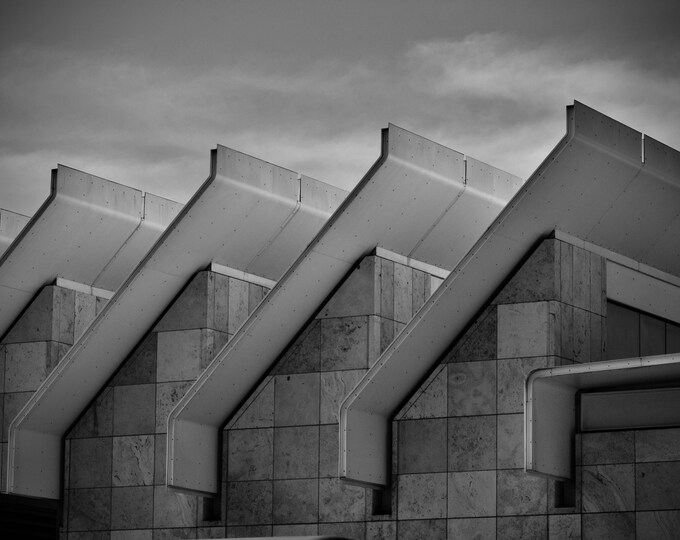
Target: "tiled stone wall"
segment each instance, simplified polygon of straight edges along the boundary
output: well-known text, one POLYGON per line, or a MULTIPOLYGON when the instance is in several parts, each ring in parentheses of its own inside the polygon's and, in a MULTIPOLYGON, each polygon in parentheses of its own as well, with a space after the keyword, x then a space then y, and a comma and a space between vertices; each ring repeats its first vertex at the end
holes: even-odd
POLYGON ((166 416, 192 383, 265 295, 267 291, 264 287, 204 270, 197 274, 170 307, 156 326, 137 347, 67 436, 65 477, 63 537, 70 539, 99 538, 123 539, 200 538, 224 535, 224 523, 203 520, 203 499, 178 493, 165 488, 166 416))
POLYGON ((579 441, 582 466, 577 468, 577 474, 581 474, 582 492, 582 524, 583 538, 614 538, 622 540, 673 540, 680 537, 680 428, 592 433, 581 434, 579 441))
POLYGON ((424 272, 375 256, 364 258, 308 325, 227 427, 225 434, 225 475, 227 536, 340 534, 355 539, 377 539, 390 530, 390 525, 382 522, 382 516, 372 516, 372 495, 370 491, 338 481, 338 412, 340 403, 399 331, 442 281, 424 272))
POLYGON ((396 474, 395 520, 395 538, 402 540, 421 538, 443 538, 564 539, 581 537, 580 493, 578 485, 576 507, 555 508, 555 482, 526 474, 523 470, 523 397, 525 376, 533 369, 577 362, 588 362, 602 359, 606 302, 604 278, 604 260, 599 256, 556 239, 546 239, 535 249, 398 415, 393 427, 396 474))
POLYGON ((3 491, 6 491, 7 445, 7 436, 10 423, 80 335, 106 302, 106 299, 54 285, 49 285, 42 289, 8 332, 0 344, 0 422, 2 422, 2 448, 0 482, 3 491))

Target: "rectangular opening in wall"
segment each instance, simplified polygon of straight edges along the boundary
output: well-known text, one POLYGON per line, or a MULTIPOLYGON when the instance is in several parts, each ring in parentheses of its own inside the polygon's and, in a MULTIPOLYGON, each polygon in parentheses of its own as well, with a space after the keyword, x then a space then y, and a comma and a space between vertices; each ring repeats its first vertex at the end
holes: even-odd
POLYGON ((555 481, 554 486, 554 492, 555 508, 571 508, 575 506, 575 483, 573 479, 569 479, 567 480, 555 481))
POLYGON ((392 491, 390 487, 386 487, 383 489, 372 489, 372 515, 387 515, 391 514, 392 496, 392 491))

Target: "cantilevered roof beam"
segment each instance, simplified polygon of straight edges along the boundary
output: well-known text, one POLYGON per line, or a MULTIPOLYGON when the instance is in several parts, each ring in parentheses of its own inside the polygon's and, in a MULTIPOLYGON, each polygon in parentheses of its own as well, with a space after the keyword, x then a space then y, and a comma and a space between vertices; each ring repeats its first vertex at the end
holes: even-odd
POLYGON ((367 485, 384 486, 389 482, 388 470, 391 448, 388 426, 397 408, 417 386, 535 244, 556 229, 675 275, 680 275, 680 153, 648 137, 644 138, 644 155, 641 134, 577 102, 567 109, 567 134, 443 283, 388 348, 342 404, 340 414, 340 474, 342 478, 367 485))
MULTIPOLYGON (((10 426, 9 445, 8 490, 13 493, 51 498, 60 497, 61 439, 66 431, 195 272, 215 262, 236 270, 276 280, 303 249, 343 198, 343 191, 224 147, 219 146, 212 154, 211 175, 154 245, 97 317, 52 372, 10 426)), ((96 224, 79 225, 85 232, 96 224)))
POLYGON ((680 422, 680 354, 580 364, 535 370, 527 378, 525 392, 525 471, 559 479, 573 478, 574 462, 574 435, 578 428, 584 431, 679 426, 680 422), (577 418, 576 400, 580 392, 581 417, 577 418))
POLYGON ((0 208, 0 257, 4 253, 30 219, 29 217, 15 212, 13 212, 0 208))
POLYGON ((117 289, 180 210, 181 204, 60 165, 52 172, 51 193, 38 211, 22 229, 14 241, 0 258, 0 339, 40 288, 58 277, 97 288, 112 291, 117 289))
POLYGON ((519 179, 469 158, 466 176, 465 156, 391 124, 383 133, 382 155, 321 231, 184 396, 168 419, 167 484, 174 488, 209 494, 218 492, 219 483, 218 466, 220 456, 219 431, 289 343, 358 260, 378 247, 445 269, 453 267, 498 213, 521 183, 519 179))

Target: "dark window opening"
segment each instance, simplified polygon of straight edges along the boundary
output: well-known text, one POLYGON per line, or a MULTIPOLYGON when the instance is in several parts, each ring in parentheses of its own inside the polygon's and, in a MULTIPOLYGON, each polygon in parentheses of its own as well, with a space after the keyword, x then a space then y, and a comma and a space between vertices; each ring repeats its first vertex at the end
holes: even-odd
POLYGON ((391 514, 392 496, 392 491, 389 486, 382 489, 372 489, 372 515, 387 515, 391 514))
POLYGON ((607 360, 676 353, 680 352, 680 325, 630 307, 614 302, 608 301, 607 305, 606 336, 606 356, 607 360))
POLYGON ((561 481, 555 481, 554 488, 554 492, 555 508, 571 508, 575 506, 576 494, 575 483, 573 479, 561 481))

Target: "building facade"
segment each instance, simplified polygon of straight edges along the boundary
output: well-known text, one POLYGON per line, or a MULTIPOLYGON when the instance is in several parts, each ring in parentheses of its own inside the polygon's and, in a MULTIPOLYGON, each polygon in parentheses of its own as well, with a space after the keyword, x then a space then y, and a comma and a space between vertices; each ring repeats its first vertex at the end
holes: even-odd
MULTIPOLYGON (((25 288, 27 298, 1 336, 4 526, 18 536, 36 534, 38 522, 11 525, 8 513, 35 501, 56 514, 51 530, 65 539, 145 539, 322 536, 361 540, 462 539, 672 539, 680 537, 680 154, 577 103, 568 109, 568 134, 527 183, 393 126, 384 132, 382 157, 349 196, 275 167, 220 147, 213 156, 213 176, 185 208, 166 220, 146 249, 129 255, 128 271, 111 292, 69 275, 67 265, 47 283, 25 288)), ((0 285, 11 290, 19 258, 43 214, 27 223, 0 260, 0 285)))

